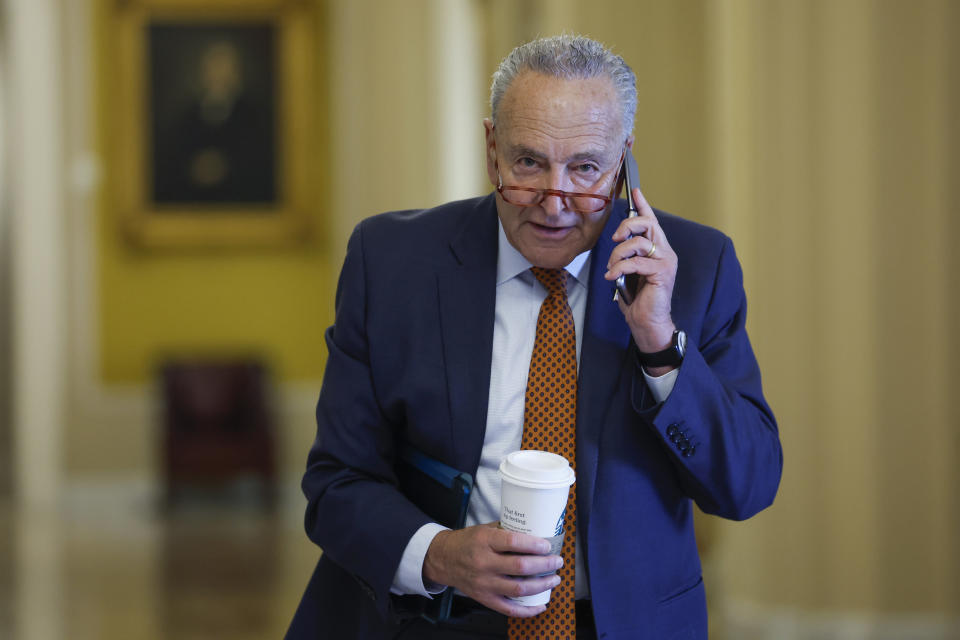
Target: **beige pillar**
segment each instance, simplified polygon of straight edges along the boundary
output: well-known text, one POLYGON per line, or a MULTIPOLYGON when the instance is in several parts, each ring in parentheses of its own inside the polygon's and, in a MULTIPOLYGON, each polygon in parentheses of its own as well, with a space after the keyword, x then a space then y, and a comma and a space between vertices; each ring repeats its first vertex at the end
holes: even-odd
POLYGON ((55 0, 7 0, 5 18, 9 40, 10 121, 17 123, 10 128, 12 157, 10 195, 12 266, 12 288, 14 473, 15 495, 20 509, 16 534, 16 589, 19 600, 16 625, 17 636, 26 640, 61 637, 60 618, 59 527, 54 518, 61 488, 61 436, 63 427, 65 374, 67 367, 65 331, 66 302, 62 162, 62 90, 60 32, 60 4, 55 0))
POLYGON ((59 31, 59 3, 54 0, 9 0, 7 9, 10 62, 10 118, 17 125, 10 129, 12 155, 17 159, 11 166, 11 239, 13 270, 12 297, 15 492, 21 504, 29 508, 50 508, 56 505, 61 479, 61 440, 65 370, 65 257, 62 173, 61 53, 59 31))
MULTIPOLYGON (((12 314, 10 284, 11 277, 9 191, 8 169, 9 119, 7 104, 9 97, 9 38, 4 30, 0 30, 0 500, 6 500, 12 489, 12 407, 11 318, 12 314)), ((0 12, 5 12, 5 5, 0 1, 0 12)))
POLYGON ((958 24, 955 3, 851 0, 831 2, 728 0, 710 4, 707 22, 712 43, 716 184, 723 228, 734 236, 744 268, 750 307, 749 330, 764 372, 766 392, 780 421, 785 460, 783 483, 775 507, 750 522, 725 525, 723 587, 739 617, 768 618, 765 630, 861 628, 866 634, 901 633, 900 637, 942 637, 956 628, 958 537, 955 463, 957 413, 949 397, 956 382, 957 344, 948 320, 956 311, 956 259, 950 247, 956 226, 957 130, 949 114, 957 112, 958 54, 951 35, 958 24))

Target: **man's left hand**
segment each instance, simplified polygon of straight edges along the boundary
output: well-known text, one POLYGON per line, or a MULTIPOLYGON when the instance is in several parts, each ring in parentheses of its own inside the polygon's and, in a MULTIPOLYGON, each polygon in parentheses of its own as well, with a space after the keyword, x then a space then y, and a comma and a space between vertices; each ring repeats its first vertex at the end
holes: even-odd
MULTIPOLYGON (((676 328, 671 317, 671 302, 677 269, 678 260, 651 208, 638 188, 634 188, 631 194, 638 209, 638 216, 623 220, 613 235, 613 240, 618 243, 611 253, 607 266, 606 279, 614 282, 620 275, 637 274, 639 278, 634 300, 628 307, 619 297, 618 302, 632 333, 633 338, 641 352, 652 353, 669 348, 676 328)), ((669 371, 669 367, 661 371, 647 371, 652 375, 661 375, 669 371)))

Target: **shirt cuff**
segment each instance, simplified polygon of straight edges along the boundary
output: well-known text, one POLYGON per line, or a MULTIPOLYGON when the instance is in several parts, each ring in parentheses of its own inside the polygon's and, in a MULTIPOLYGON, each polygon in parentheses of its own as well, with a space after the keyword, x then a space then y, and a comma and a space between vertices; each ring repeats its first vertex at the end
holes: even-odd
POLYGON ((676 368, 661 376, 655 377, 648 375, 646 371, 641 367, 646 382, 655 400, 659 404, 665 401, 669 396, 675 384, 680 369, 676 368))
POLYGON ((437 523, 427 523, 415 532, 408 543, 404 551, 398 568, 393 580, 390 591, 397 595, 417 595, 429 597, 434 594, 438 594, 445 590, 447 586, 433 583, 424 584, 423 577, 423 566, 427 550, 433 539, 438 533, 448 529, 437 523))

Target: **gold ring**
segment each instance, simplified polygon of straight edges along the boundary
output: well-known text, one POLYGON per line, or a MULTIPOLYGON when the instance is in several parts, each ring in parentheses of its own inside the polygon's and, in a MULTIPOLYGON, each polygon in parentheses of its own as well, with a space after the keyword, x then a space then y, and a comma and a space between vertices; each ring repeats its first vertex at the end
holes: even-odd
POLYGON ((656 245, 651 240, 651 247, 649 251, 647 253, 645 257, 647 258, 651 258, 654 254, 656 250, 656 245))

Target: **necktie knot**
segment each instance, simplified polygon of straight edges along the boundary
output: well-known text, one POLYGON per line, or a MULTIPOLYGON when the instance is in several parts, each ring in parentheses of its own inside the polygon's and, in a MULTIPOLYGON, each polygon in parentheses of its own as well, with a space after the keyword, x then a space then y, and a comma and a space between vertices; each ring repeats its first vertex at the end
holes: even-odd
POLYGON ((566 281, 567 273, 565 269, 550 269, 538 267, 531 267, 531 270, 536 278, 545 288, 550 296, 566 297, 566 281))

